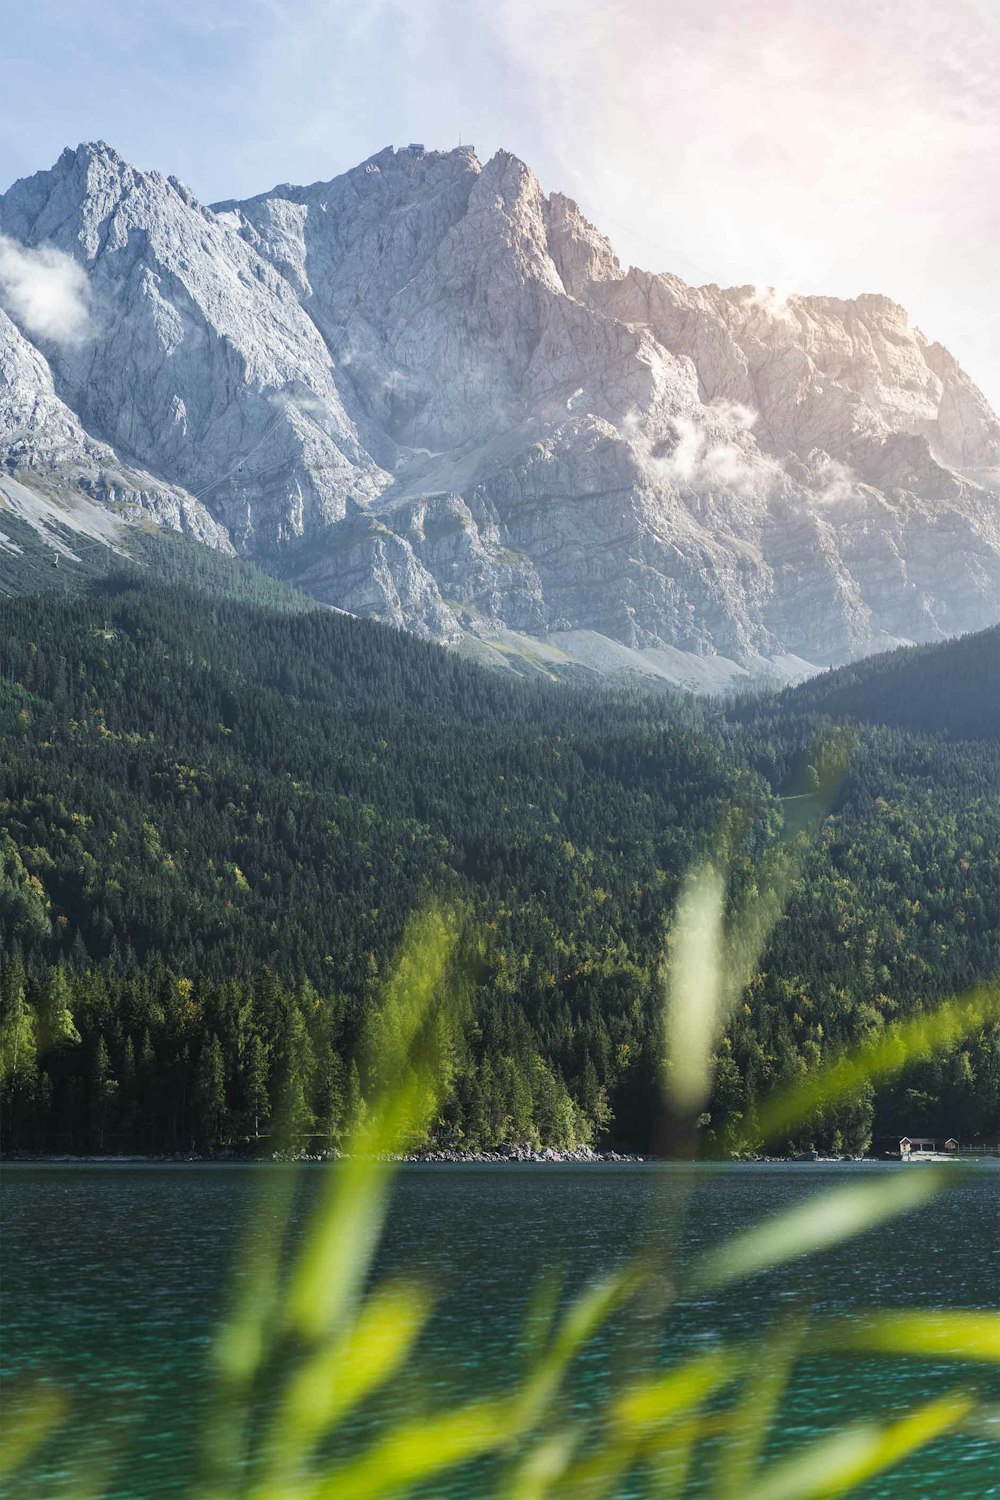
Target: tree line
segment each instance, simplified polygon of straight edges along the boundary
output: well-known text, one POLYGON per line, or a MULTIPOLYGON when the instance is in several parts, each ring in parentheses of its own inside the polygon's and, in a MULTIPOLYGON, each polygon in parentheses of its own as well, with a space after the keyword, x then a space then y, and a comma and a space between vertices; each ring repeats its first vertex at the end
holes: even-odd
MULTIPOLYGON (((372 622, 298 613, 122 577, 83 599, 29 596, 0 605, 0 1099, 5 1149, 156 1152, 242 1148, 284 1137, 335 1148, 367 1089, 359 1048, 410 914, 432 898, 462 903, 468 1008, 436 1135, 452 1144, 656 1145, 662 1017, 661 955, 681 880, 697 859, 724 859, 734 896, 752 889, 765 852, 793 826, 801 792, 829 781, 823 759, 843 717, 816 688, 726 710, 675 695, 507 680, 372 622)), ((720 1045, 705 1138, 755 1149, 758 1098, 841 1047, 1000 970, 1000 748, 983 713, 980 740, 863 721, 819 827, 801 832, 809 847, 783 916, 720 1045)), ((813 1126, 816 1145, 857 1151, 882 1132, 989 1134, 1000 1127, 1000 1038, 995 1029, 813 1126)), ((950 679, 981 700, 978 658, 951 658, 950 679)))

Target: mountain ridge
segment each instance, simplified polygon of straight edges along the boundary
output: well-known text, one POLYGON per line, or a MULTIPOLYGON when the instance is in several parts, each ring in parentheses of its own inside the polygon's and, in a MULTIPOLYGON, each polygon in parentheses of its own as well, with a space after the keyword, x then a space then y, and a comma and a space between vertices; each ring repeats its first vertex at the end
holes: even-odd
POLYGON ((523 162, 503 151, 481 165, 470 146, 447 152, 386 148, 332 180, 204 206, 176 179, 139 171, 102 143, 65 151, 52 169, 15 183, 0 200, 0 233, 30 257, 57 252, 85 271, 94 316, 91 337, 58 343, 0 316, 0 467, 25 483, 39 477, 121 500, 159 521, 246 556, 331 604, 453 644, 472 639, 486 656, 551 655, 703 685, 706 671, 791 679, 877 649, 980 629, 1000 618, 1000 423, 953 357, 923 336, 887 296, 786 298, 762 288, 689 287, 675 276, 622 268, 610 244, 563 194, 546 195, 523 162), (47 399, 23 413, 26 359, 47 399))

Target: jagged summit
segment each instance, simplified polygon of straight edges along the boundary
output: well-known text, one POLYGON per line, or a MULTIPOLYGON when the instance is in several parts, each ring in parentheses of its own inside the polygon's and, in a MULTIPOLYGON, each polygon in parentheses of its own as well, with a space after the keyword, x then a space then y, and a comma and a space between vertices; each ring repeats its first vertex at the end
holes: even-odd
POLYGON ((564 194, 546 194, 526 164, 503 150, 481 164, 472 148, 387 147, 332 180, 204 206, 177 178, 138 170, 100 141, 65 151, 53 168, 15 183, 0 200, 0 232, 11 249, 0 302, 10 316, 0 323, 0 461, 10 473, 94 489, 126 474, 129 499, 170 524, 186 524, 301 582, 328 603, 481 649, 702 678, 717 653, 744 670, 803 671, 902 639, 926 640, 1000 619, 1000 422, 957 362, 886 296, 784 298, 762 287, 691 287, 675 276, 622 267, 610 243, 564 194), (53 320, 40 324, 23 289, 34 267, 85 279, 89 335, 62 339, 53 320))

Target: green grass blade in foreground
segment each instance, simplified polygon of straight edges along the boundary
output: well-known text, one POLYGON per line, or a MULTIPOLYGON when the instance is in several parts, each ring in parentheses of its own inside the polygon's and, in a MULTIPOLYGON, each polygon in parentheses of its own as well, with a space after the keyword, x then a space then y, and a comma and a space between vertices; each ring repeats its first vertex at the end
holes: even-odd
POLYGON ((213 1348, 213 1363, 221 1383, 231 1394, 248 1389, 265 1356, 274 1312, 280 1296, 282 1251, 299 1174, 293 1168, 287 1168, 268 1173, 265 1177, 246 1231, 233 1307, 218 1333, 213 1348))
POLYGON ((740 1500, 832 1500, 855 1489, 869 1479, 895 1466, 930 1442, 956 1429, 975 1408, 975 1397, 957 1388, 919 1407, 896 1422, 880 1426, 869 1422, 855 1424, 839 1431, 790 1458, 773 1465, 740 1500))
POLYGON ((247 1450, 252 1395, 257 1374, 268 1359, 275 1334, 281 1291, 281 1260, 299 1173, 291 1167, 280 1167, 266 1173, 244 1236, 232 1305, 214 1338, 211 1357, 215 1378, 202 1428, 200 1464, 201 1484, 196 1493, 214 1500, 235 1490, 247 1450))
POLYGON ((570 1429, 555 1432, 544 1438, 522 1456, 508 1480, 502 1484, 497 1493, 501 1500, 544 1500, 556 1490, 568 1470, 579 1435, 570 1429))
POLYGON ((585 1289, 566 1312, 548 1349, 537 1357, 515 1401, 524 1424, 533 1427, 544 1417, 547 1406, 558 1391, 569 1364, 580 1349, 593 1338, 615 1308, 621 1305, 638 1284, 634 1270, 627 1269, 585 1289))
POLYGON ((457 916, 435 907, 410 922, 378 1022, 377 1050, 368 1061, 378 1084, 364 1119, 356 1123, 347 1145, 347 1159, 328 1169, 313 1224, 289 1284, 286 1301, 287 1323, 305 1338, 320 1338, 346 1310, 361 1288, 382 1229, 393 1163, 386 1159, 423 1139, 442 1093, 453 1019, 444 993, 458 935, 457 916))
POLYGON ((362 1305, 357 1318, 339 1337, 324 1342, 298 1365, 288 1379, 273 1427, 270 1457, 272 1475, 301 1469, 319 1441, 370 1395, 401 1370, 425 1324, 432 1302, 426 1289, 404 1281, 393 1281, 372 1291, 362 1305))
POLYGON ((821 1068, 764 1104, 760 1112, 759 1128, 764 1140, 780 1139, 812 1118, 817 1112, 852 1096, 859 1088, 899 1074, 908 1065, 950 1050, 955 1044, 1000 1016, 1000 982, 980 986, 965 997, 950 1000, 935 1009, 891 1026, 875 1040, 848 1051, 831 1064, 821 1068))
POLYGON ((711 1090, 711 1059, 716 1044, 722 1010, 723 915, 726 883, 719 872, 708 866, 689 877, 679 899, 671 936, 671 957, 666 973, 667 1008, 665 1088, 672 1110, 680 1116, 694 1115, 701 1109, 711 1090))
POLYGON ((1000 1313, 957 1309, 944 1311, 907 1310, 865 1313, 863 1320, 840 1321, 816 1325, 812 1348, 827 1352, 921 1357, 936 1361, 945 1360, 971 1361, 1000 1364, 1000 1313))
POLYGON ((63 1392, 55 1388, 40 1387, 27 1396, 9 1399, 0 1435, 0 1478, 7 1476, 23 1466, 47 1438, 62 1422, 67 1412, 68 1402, 63 1392))
POLYGON ((685 1465, 685 1453, 701 1431, 693 1417, 707 1400, 738 1378, 743 1367, 739 1354, 724 1347, 691 1357, 665 1373, 635 1384, 612 1403, 609 1422, 598 1444, 569 1469, 555 1491, 567 1500, 592 1500, 617 1494, 623 1478, 643 1457, 653 1457, 660 1472, 661 1493, 674 1493, 685 1465), (666 1472, 670 1471, 672 1488, 664 1488, 666 1472))
POLYGON ((693 1289, 715 1289, 746 1278, 800 1256, 825 1250, 896 1216, 914 1210, 956 1180, 956 1169, 949 1167, 939 1170, 929 1167, 900 1169, 898 1174, 818 1193, 806 1202, 767 1219, 705 1254, 689 1281, 693 1289))
POLYGON ((684 884, 673 920, 663 973, 666 1013, 665 1093, 672 1114, 682 1118, 696 1116, 711 1094, 712 1058, 724 1022, 752 979, 811 847, 805 826, 817 823, 830 806, 851 749, 851 738, 832 737, 814 751, 813 758, 825 767, 820 786, 802 797, 808 813, 800 817, 794 836, 772 847, 760 861, 753 884, 726 917, 728 851, 734 831, 719 834, 716 860, 691 871, 684 884))
POLYGON ((805 1319, 796 1319, 781 1326, 754 1354, 752 1374, 744 1381, 727 1429, 727 1440, 721 1450, 713 1493, 720 1500, 742 1500, 757 1466, 778 1412, 806 1333, 805 1319))
MULTIPOLYGON (((459 1408, 396 1425, 356 1459, 333 1469, 301 1492, 304 1500, 367 1500, 400 1493, 443 1472, 497 1450, 517 1439, 519 1432, 510 1400, 500 1398, 475 1402, 459 1408)), ((266 1492, 262 1490, 258 1500, 286 1500, 284 1491, 266 1492)))
POLYGON ((635 1433, 644 1433, 686 1416, 712 1394, 738 1377, 742 1367, 740 1357, 728 1348, 718 1348, 693 1357, 663 1374, 641 1383, 625 1393, 615 1402, 612 1417, 619 1430, 635 1433))
POLYGON ((789 799, 797 804, 798 810, 791 830, 786 824, 784 839, 758 860, 754 880, 730 915, 727 926, 725 957, 726 994, 729 1005, 734 1005, 754 977, 772 933, 784 911, 795 880, 800 876, 813 845, 811 836, 831 809, 849 760, 857 745, 857 733, 843 726, 814 743, 810 753, 818 785, 789 799))

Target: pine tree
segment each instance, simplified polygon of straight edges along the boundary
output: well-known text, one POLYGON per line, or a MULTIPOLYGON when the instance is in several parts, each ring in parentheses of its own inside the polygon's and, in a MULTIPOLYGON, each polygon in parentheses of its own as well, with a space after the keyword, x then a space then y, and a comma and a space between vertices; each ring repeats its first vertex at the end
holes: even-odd
POLYGON ((23 1144, 32 1126, 39 1088, 38 1055, 35 1020, 27 1001, 23 969, 19 963, 8 963, 0 976, 0 1121, 4 1149, 14 1149, 23 1144))
POLYGON ((249 1130, 255 1140, 260 1137, 262 1127, 270 1119, 270 1101, 268 1083, 269 1068, 267 1050, 259 1034, 254 1032, 247 1047, 243 1078, 249 1130))
POLYGON ((314 1057, 305 1023, 294 996, 290 996, 287 1003, 277 1051, 276 1090, 277 1105, 275 1112, 280 1142, 292 1150, 303 1150, 314 1127, 314 1115, 308 1103, 314 1066, 314 1057))
POLYGON ((210 1150, 219 1146, 225 1138, 226 1110, 225 1067, 221 1044, 218 1035, 214 1032, 201 1045, 195 1082, 195 1108, 197 1123, 197 1145, 210 1150))
POLYGON ((108 1050, 103 1033, 98 1033, 94 1049, 90 1077, 89 1101, 91 1138, 95 1149, 101 1153, 104 1149, 110 1106, 116 1092, 116 1083, 111 1072, 108 1050))
POLYGON ((39 1051, 43 1053, 52 1048, 67 1044, 77 1044, 82 1040, 75 1024, 71 1007, 72 997, 69 981, 61 964, 49 969, 41 989, 37 1013, 39 1051))

